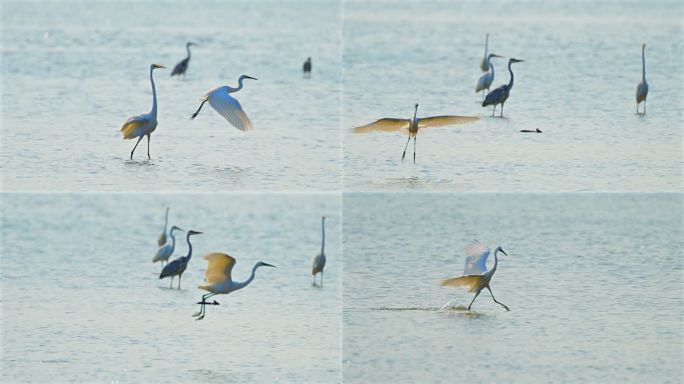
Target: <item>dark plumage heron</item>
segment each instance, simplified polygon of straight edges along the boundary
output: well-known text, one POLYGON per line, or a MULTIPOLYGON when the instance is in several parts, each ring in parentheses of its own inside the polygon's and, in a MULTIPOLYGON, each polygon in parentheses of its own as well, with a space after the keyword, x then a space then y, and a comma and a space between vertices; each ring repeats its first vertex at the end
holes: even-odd
POLYGON ((325 247, 325 221, 326 217, 322 215, 322 228, 322 240, 321 249, 320 253, 314 256, 312 266, 312 274, 314 278, 313 283, 314 287, 316 284, 316 274, 320 273, 321 276, 320 281, 320 286, 324 285, 323 284, 323 273, 326 262, 325 247))
POLYGON ((501 108, 500 117, 503 117, 503 110, 504 104, 508 98, 514 83, 514 76, 511 67, 512 63, 522 62, 523 60, 513 58, 509 58, 508 68, 510 75, 510 79, 508 84, 505 84, 488 93, 483 102, 482 107, 493 105, 494 107, 492 115, 494 117, 497 104, 501 104, 501 108))
POLYGON ((191 230, 187 232, 186 240, 189 248, 188 253, 186 256, 178 258, 167 264, 163 269, 159 277, 160 280, 171 275, 172 278, 170 288, 172 288, 173 279, 176 275, 179 277, 178 288, 180 290, 181 279, 182 275, 186 269, 189 262, 192 256, 192 246, 190 242, 190 236, 203 233, 201 232, 191 230))
POLYGON ((190 46, 192 45, 196 45, 198 44, 192 42, 188 42, 186 45, 187 57, 182 60, 177 64, 176 65, 171 73, 171 76, 177 75, 181 75, 185 76, 185 74, 188 68, 191 55, 190 46))
POLYGON ((639 115, 639 105, 642 101, 644 104, 644 110, 643 114, 646 115, 646 100, 648 93, 648 89, 649 87, 645 77, 645 50, 646 44, 642 44, 642 81, 638 85, 636 91, 637 113, 639 115))
POLYGON ((305 62, 304 62, 303 66, 303 70, 304 74, 310 76, 312 68, 311 56, 310 58, 309 56, 305 62))

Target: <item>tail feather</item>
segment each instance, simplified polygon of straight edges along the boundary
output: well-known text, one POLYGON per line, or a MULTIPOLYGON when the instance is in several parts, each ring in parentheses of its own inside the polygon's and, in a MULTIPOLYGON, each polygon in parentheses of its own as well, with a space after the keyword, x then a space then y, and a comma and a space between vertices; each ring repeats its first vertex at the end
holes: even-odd
POLYGON ((441 286, 462 287, 466 287, 471 292, 475 292, 479 286, 479 284, 482 278, 481 276, 461 276, 461 277, 446 279, 441 282, 441 286))

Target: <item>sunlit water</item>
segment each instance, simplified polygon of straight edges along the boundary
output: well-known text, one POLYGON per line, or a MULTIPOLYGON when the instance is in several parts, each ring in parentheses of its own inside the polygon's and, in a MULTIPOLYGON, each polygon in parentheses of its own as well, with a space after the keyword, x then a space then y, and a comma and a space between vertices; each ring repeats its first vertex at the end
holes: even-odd
MULTIPOLYGON (((684 102, 679 84, 684 83, 684 4, 674 1, 638 2, 553 1, 445 2, 347 1, 344 10, 343 67, 344 186, 349 190, 548 191, 682 191, 682 128, 684 124, 684 102), (490 32, 490 52, 526 60, 514 65, 515 83, 502 118, 491 118, 491 108, 481 108, 481 96, 474 93, 486 33, 490 32), (412 164, 413 142, 409 147, 405 163, 400 160, 407 137, 391 133, 351 134, 351 128, 383 117, 412 118, 414 103, 420 103, 418 117, 449 114, 482 116, 482 120, 473 124, 419 132, 417 143, 417 164, 412 164), (641 42, 647 43, 646 57, 649 92, 646 117, 635 115, 635 89, 641 78, 641 42), (541 129, 543 134, 519 133, 520 129, 541 129)), ((495 87, 508 82, 507 59, 495 59, 495 87)))
POLYGON ((684 374, 682 366, 683 270, 682 195, 666 194, 536 195, 478 194, 361 194, 344 196, 343 367, 344 383, 393 382, 409 383, 418 382, 619 382, 648 383, 680 382, 684 374), (471 312, 464 310, 474 295, 455 288, 440 288, 439 280, 460 275, 464 269, 464 248, 474 237, 494 248, 501 244, 509 256, 501 256, 491 286, 496 299, 510 307, 510 313, 494 303, 486 290, 476 299, 471 312))
POLYGON ((2 64, 0 70, 2 85, 2 178, 4 190, 153 190, 337 190, 340 183, 340 4, 335 1, 295 2, 259 1, 185 3, 173 1, 137 2, 76 1, 28 3, 21 1, 2 1, 2 64), (248 133, 237 131, 207 104, 195 121, 188 120, 206 91, 218 85, 235 85, 240 74, 248 74, 260 80, 245 82, 245 86, 236 96, 256 127, 248 133), (132 162, 128 156, 136 140, 123 141, 119 129, 130 115, 150 112, 152 95, 147 72, 151 63, 165 64, 168 69, 155 71, 159 104, 159 124, 151 139, 151 161, 146 157, 146 139, 141 142, 132 162), (196 41, 186 78, 169 77, 172 67, 185 57, 185 42, 196 41), (308 55, 314 59, 311 79, 303 79, 301 65, 308 55))
MULTIPOLYGON (((77 382, 212 382, 216 383, 275 382, 337 382, 340 376, 340 207, 338 195, 36 195, 3 195, 2 216, 1 301, 2 359, 0 366, 0 382, 77 382), (213 251, 227 252, 237 259, 232 278, 239 280, 247 279, 254 263, 260 260, 274 264, 277 268, 259 268, 255 280, 243 290, 215 298, 222 305, 208 307, 206 319, 197 322, 192 315, 203 292, 199 289, 207 263, 201 256, 213 251), (171 205, 170 224, 205 232, 193 238, 194 254, 182 279, 181 290, 169 289, 169 280, 158 280, 160 265, 151 262, 162 227, 164 204, 171 205), (328 215, 326 253, 328 257, 323 288, 313 287, 310 272, 312 257, 320 251, 320 215, 328 215)), ((176 256, 186 255, 187 247, 183 238, 177 247, 176 256)))

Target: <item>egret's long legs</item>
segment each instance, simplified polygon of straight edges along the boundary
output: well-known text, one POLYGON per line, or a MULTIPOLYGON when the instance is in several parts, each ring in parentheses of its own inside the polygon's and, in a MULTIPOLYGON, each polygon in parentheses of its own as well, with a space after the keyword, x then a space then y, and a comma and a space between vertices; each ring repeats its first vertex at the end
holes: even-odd
POLYGON ((207 305, 206 299, 215 295, 217 294, 215 293, 207 293, 209 294, 204 294, 200 303, 201 306, 200 311, 192 315, 194 317, 199 317, 195 320, 200 320, 204 318, 206 303, 207 305))
POLYGON ((151 136, 149 133, 145 136, 147 136, 148 142, 148 147, 147 151, 148 159, 151 159, 150 154, 150 144, 151 136))
POLYGON ((497 301, 494 296, 489 286, 485 287, 488 289, 491 295, 493 300, 497 303, 504 307, 507 311, 511 311, 510 310, 507 306, 502 303, 497 301))
POLYGON ((409 137, 405 146, 404 152, 403 152, 401 160, 403 161, 405 157, 406 150, 411 138, 409 134, 409 137))
POLYGON ((416 161, 416 143, 417 135, 413 137, 414 141, 414 151, 413 155, 414 165, 416 161))
POLYGON ((132 151, 131 152, 130 157, 131 161, 134 153, 134 152, 138 145, 141 140, 142 140, 143 136, 140 136, 134 147, 132 151))
POLYGON ((479 295, 481 291, 482 290, 478 291, 468 307, 469 312, 471 308, 471 307, 475 300, 479 295))

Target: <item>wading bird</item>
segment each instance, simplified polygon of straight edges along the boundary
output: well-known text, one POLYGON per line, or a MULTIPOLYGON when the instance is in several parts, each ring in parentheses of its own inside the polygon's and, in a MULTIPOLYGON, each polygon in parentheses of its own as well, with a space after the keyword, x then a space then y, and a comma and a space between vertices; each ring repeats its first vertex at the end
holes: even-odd
POLYGON ((482 107, 490 105, 494 105, 492 116, 494 116, 496 107, 497 104, 501 104, 501 108, 500 117, 503 117, 503 110, 504 104, 508 98, 514 82, 514 76, 511 67, 512 63, 522 62, 523 60, 513 58, 509 58, 508 69, 510 74, 510 78, 509 83, 500 86, 494 90, 488 93, 483 102, 482 107))
POLYGON ((186 76, 185 75, 185 74, 188 68, 191 55, 190 46, 192 45, 196 45, 198 44, 192 42, 188 42, 186 45, 187 57, 180 61, 174 68, 171 73, 171 76, 180 75, 186 76))
POLYGON ((491 58, 498 57, 496 58, 504 57, 493 53, 488 55, 487 60, 489 71, 481 76, 478 80, 476 87, 476 93, 482 91, 482 95, 483 101, 485 96, 485 88, 488 92, 494 79, 495 74, 493 65, 491 63, 491 58))
POLYGON ((419 105, 415 103, 415 109, 413 119, 385 118, 380 119, 372 123, 352 129, 354 133, 365 133, 375 131, 394 132, 399 131, 409 136, 401 159, 404 160, 406 149, 412 137, 414 140, 414 148, 413 159, 415 164, 416 150, 416 137, 419 129, 445 126, 469 123, 478 120, 478 117, 468 116, 437 116, 433 117, 417 118, 417 110, 419 105))
POLYGON ((230 97, 230 93, 235 93, 243 88, 243 79, 250 79, 257 80, 257 79, 243 74, 238 80, 238 87, 234 88, 227 86, 223 86, 217 87, 209 91, 203 96, 201 105, 196 112, 191 115, 191 120, 197 117, 205 102, 207 102, 232 125, 241 131, 245 131, 253 129, 253 125, 236 98, 230 97))
POLYGON ((124 140, 138 138, 136 144, 131 152, 130 157, 132 160, 133 153, 144 136, 147 136, 148 142, 148 159, 150 159, 150 139, 151 133, 157 128, 157 102, 156 89, 153 77, 153 70, 159 68, 165 68, 163 65, 153 64, 150 67, 150 80, 152 89, 153 99, 152 109, 149 113, 136 115, 129 118, 124 124, 121 129, 124 140))
POLYGON ((312 66, 311 57, 308 57, 304 64, 303 65, 303 71, 305 76, 310 76, 311 74, 312 66))
POLYGON ((490 254, 490 249, 485 245, 474 239, 465 249, 466 256, 466 262, 463 274, 461 277, 447 279, 442 281, 441 286, 451 286, 455 287, 462 286, 468 288, 469 292, 475 292, 475 296, 468 307, 468 311, 483 288, 487 288, 495 302, 499 304, 509 311, 509 308, 495 299, 490 287, 490 282, 496 270, 498 262, 497 254, 500 250, 503 254, 507 255, 505 251, 500 246, 495 249, 494 256, 494 266, 488 271, 486 265, 487 259, 490 254))
POLYGON ((320 253, 313 258, 312 270, 312 274, 314 278, 313 285, 316 286, 316 274, 321 273, 320 285, 323 286, 323 272, 326 262, 326 258, 324 250, 325 248, 325 221, 326 217, 322 215, 322 240, 321 249, 320 253))
POLYGON ((644 106, 644 110, 643 114, 646 115, 646 100, 648 93, 648 89, 649 87, 645 77, 645 50, 646 44, 642 44, 642 81, 638 85, 636 91, 637 113, 639 115, 639 105, 643 100, 644 106))
POLYGON ((485 48, 483 57, 480 63, 480 68, 482 72, 486 72, 489 70, 489 66, 490 64, 488 60, 488 43, 489 33, 486 34, 485 48))
POLYGON ((173 226, 170 231, 171 242, 170 244, 166 244, 159 248, 157 252, 152 261, 153 263, 161 260, 161 265, 168 261, 168 260, 173 253, 175 249, 175 245, 176 243, 174 234, 174 230, 178 230, 183 231, 182 229, 176 226, 173 226))
POLYGON ((211 253, 204 257, 209 263, 205 275, 206 284, 198 286, 198 288, 211 292, 202 296, 202 300, 197 303, 201 305, 199 312, 192 315, 198 318, 195 320, 200 320, 204 318, 206 305, 219 305, 215 300, 212 304, 205 301, 207 299, 218 294, 228 294, 232 292, 243 288, 250 284, 255 277, 255 273, 258 268, 263 266, 272 267, 276 266, 260 261, 253 266, 251 275, 246 281, 238 282, 232 280, 231 272, 236 262, 234 258, 224 253, 211 253))
POLYGON ((167 238, 167 234, 166 236, 167 231, 168 219, 168 215, 170 208, 171 207, 167 207, 166 209, 165 218, 165 222, 163 231, 158 238, 158 246, 162 246, 166 244, 167 238))
POLYGON ((162 279, 171 275, 172 279, 170 284, 170 288, 172 288, 173 278, 178 275, 179 279, 178 284, 178 288, 180 291, 181 279, 182 275, 186 269, 189 262, 192 256, 192 246, 190 242, 190 236, 203 233, 201 232, 191 230, 187 232, 186 239, 189 248, 188 253, 186 256, 178 258, 167 264, 163 269, 158 279, 162 279))

